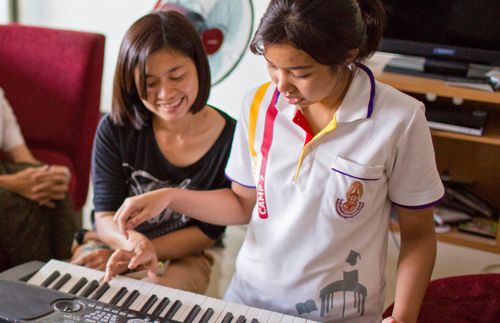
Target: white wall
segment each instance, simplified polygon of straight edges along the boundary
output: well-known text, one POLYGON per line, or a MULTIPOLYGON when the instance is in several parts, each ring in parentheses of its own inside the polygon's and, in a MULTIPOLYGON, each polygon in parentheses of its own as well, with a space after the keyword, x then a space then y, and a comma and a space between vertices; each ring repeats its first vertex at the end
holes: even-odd
POLYGON ((8 0, 0 0, 0 24, 4 24, 8 22, 9 20, 9 14, 8 16, 9 11, 8 0))
MULTIPOLYGON (((19 0, 20 22, 26 24, 95 32, 103 33, 106 37, 105 62, 103 80, 101 111, 110 111, 112 82, 115 64, 121 39, 127 28, 137 19, 148 12, 154 6, 155 0, 23 0, 19 0)), ((263 59, 252 54, 248 50, 237 67, 228 77, 213 88, 209 102, 236 117, 240 107, 242 95, 252 87, 268 80, 263 59)), ((254 29, 258 22, 269 0, 253 0, 255 15, 254 29)), ((0 0, 0 20, 7 10, 3 10, 2 4, 7 8, 8 0, 0 0)))

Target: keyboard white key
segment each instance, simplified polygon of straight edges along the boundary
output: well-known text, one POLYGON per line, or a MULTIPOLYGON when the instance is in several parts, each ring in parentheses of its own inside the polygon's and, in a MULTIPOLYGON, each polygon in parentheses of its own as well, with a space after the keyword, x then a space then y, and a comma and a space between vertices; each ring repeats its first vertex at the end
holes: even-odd
MULTIPOLYGON (((219 315, 216 311, 215 304, 220 300, 210 297, 206 297, 202 303, 199 305, 201 306, 200 315, 197 316, 194 322, 198 323, 202 320, 205 315, 210 315, 206 312, 210 309, 211 314, 212 313, 207 322, 215 322, 216 317, 219 315)), ((219 311, 219 313, 223 310, 223 306, 219 311)))
POLYGON ((63 271, 67 268, 68 264, 68 263, 56 260, 52 260, 45 265, 34 275, 28 280, 28 283, 38 286, 42 286, 42 284, 50 275, 56 271, 63 271))
POLYGON ((168 297, 169 301, 167 305, 159 314, 160 317, 165 317, 168 312, 172 309, 175 303, 178 299, 176 290, 165 286, 157 285, 153 285, 153 287, 150 294, 154 294, 158 296, 158 300, 148 312, 150 314, 152 314, 157 308, 159 304, 164 297, 168 297))
POLYGON ((136 300, 129 308, 136 311, 140 311, 144 305, 152 295, 151 291, 154 285, 150 284, 143 284, 142 281, 138 289, 140 295, 136 300))
POLYGON ((118 306, 122 307, 131 308, 131 307, 138 298, 140 294, 138 294, 136 299, 131 303, 127 306, 124 306, 124 304, 132 294, 136 294, 139 293, 140 287, 143 283, 139 280, 132 279, 127 285, 128 290, 126 294, 123 297, 117 304, 118 306))
POLYGON ((63 287, 59 289, 62 292, 69 293, 69 292, 73 286, 77 284, 77 283, 82 277, 78 275, 78 271, 77 273, 78 268, 76 267, 72 267, 70 268, 69 268, 68 272, 71 276, 71 277, 63 287))
POLYGON ((268 322, 272 322, 281 323, 281 319, 283 318, 284 314, 276 312, 272 312, 269 318, 268 322))
POLYGON ((186 320, 193 310, 195 308, 197 309, 197 313, 192 317, 191 318, 194 323, 196 318, 201 318, 202 313, 201 312, 201 306, 207 297, 208 296, 198 294, 194 294, 194 296, 191 300, 186 306, 185 310, 177 316, 179 321, 183 322, 187 321, 186 320))

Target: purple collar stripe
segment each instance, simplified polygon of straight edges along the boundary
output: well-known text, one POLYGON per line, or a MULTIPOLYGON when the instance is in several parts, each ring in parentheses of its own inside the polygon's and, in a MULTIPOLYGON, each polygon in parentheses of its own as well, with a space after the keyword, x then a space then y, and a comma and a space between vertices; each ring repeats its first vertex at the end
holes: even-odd
POLYGON ((343 175, 356 179, 362 180, 371 181, 379 180, 381 178, 367 178, 357 177, 341 171, 334 168, 332 168, 332 170, 343 175))
POLYGON ((355 63, 358 67, 362 69, 367 73, 370 80, 371 87, 370 92, 370 97, 369 101, 368 106, 367 118, 370 118, 372 114, 374 106, 375 90, 375 79, 373 74, 369 68, 363 64, 359 63, 355 63))

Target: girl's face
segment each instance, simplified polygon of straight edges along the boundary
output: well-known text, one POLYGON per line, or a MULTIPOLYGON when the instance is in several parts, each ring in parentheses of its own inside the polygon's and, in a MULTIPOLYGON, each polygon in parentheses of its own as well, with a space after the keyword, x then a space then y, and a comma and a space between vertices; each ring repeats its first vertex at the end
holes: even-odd
POLYGON ((323 105, 327 107, 334 105, 344 90, 344 84, 343 79, 332 67, 318 63, 306 52, 298 49, 289 43, 281 43, 277 44, 271 44, 264 46, 264 56, 267 61, 267 68, 272 81, 277 85, 278 89, 290 104, 296 105, 302 108, 317 105, 323 105))
MULTIPOLYGON (((153 113, 154 117, 159 118, 165 121, 174 121, 179 120, 188 114, 190 108, 195 101, 198 94, 198 77, 196 67, 193 61, 188 57, 178 52, 163 49, 154 52, 149 56, 146 62, 146 98, 140 98, 147 109, 153 113)), ((140 71, 137 67, 135 74, 135 79, 136 87, 139 88, 138 80, 140 71)))

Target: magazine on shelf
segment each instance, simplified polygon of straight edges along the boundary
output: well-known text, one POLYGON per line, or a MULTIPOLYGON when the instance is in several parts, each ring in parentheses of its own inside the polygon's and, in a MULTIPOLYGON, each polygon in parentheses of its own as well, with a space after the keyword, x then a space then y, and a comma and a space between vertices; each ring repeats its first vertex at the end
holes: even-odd
POLYGON ((441 225, 445 224, 456 223, 472 220, 472 216, 462 211, 442 206, 436 206, 434 209, 434 219, 436 223, 441 225))
POLYGON ((498 222, 492 219, 485 218, 481 217, 473 217, 470 221, 458 223, 458 230, 464 232, 470 233, 493 239, 495 239, 497 234, 498 226, 498 222))
POLYGON ((428 124, 431 129, 448 131, 471 135, 480 136, 484 133, 484 128, 486 124, 488 115, 487 111, 476 109, 466 109, 458 107, 439 105, 438 106, 432 105, 426 106, 426 117, 428 121, 428 124))

